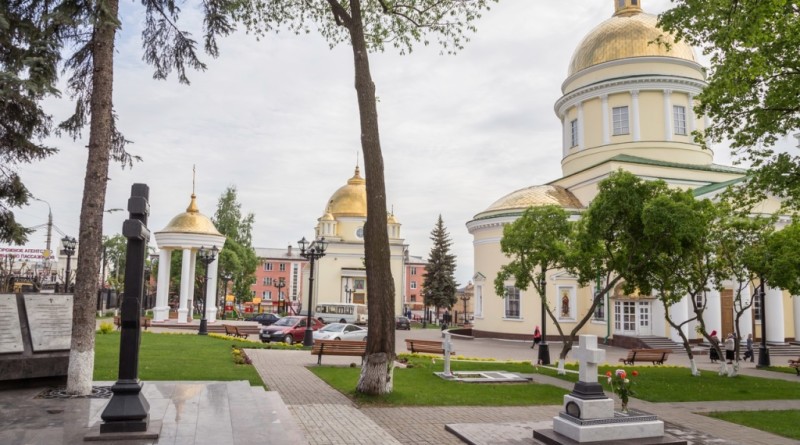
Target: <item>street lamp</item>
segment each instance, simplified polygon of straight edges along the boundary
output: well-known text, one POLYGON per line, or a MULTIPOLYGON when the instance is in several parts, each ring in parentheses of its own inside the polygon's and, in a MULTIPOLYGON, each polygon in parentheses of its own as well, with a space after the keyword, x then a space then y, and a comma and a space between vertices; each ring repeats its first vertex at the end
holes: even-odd
POLYGON ((346 303, 351 303, 352 301, 352 294, 353 294, 355 290, 350 288, 346 286, 345 288, 345 292, 347 295, 346 303))
POLYGON ((224 284, 223 289, 223 294, 222 299, 220 305, 223 309, 223 320, 225 316, 225 310, 228 292, 228 283, 232 278, 232 273, 229 271, 223 271, 220 276, 224 284))
POLYGON ((766 331, 767 327, 766 320, 765 293, 766 289, 765 285, 766 281, 763 276, 760 279, 759 291, 760 305, 761 333, 761 344, 759 348, 759 356, 757 368, 769 367, 770 365, 769 349, 767 348, 766 331))
POLYGON ((273 284, 274 287, 277 288, 278 295, 279 309, 280 312, 283 306, 285 306, 285 302, 284 302, 282 294, 282 290, 286 285, 286 284, 283 277, 278 278, 273 284))
POLYGON ((323 237, 313 242, 309 247, 308 242, 304 237, 298 242, 300 249, 300 255, 310 261, 309 292, 307 311, 307 321, 303 344, 305 346, 313 346, 313 333, 311 325, 311 315, 314 275, 314 265, 316 260, 324 256, 327 247, 327 243, 323 237))
POLYGON ((544 365, 549 365, 550 363, 549 347, 546 338, 546 298, 546 282, 544 274, 540 280, 541 296, 541 317, 542 339, 539 345, 538 358, 538 363, 544 365))
POLYGON ((198 252, 197 257, 205 266, 204 270, 203 305, 199 330, 197 335, 208 335, 207 326, 206 311, 208 295, 207 289, 208 283, 208 272, 209 264, 215 260, 219 249, 215 246, 211 249, 207 249, 202 246, 198 252))
POLYGON ((467 303, 470 299, 471 297, 470 296, 466 294, 466 290, 465 289, 465 294, 459 297, 463 302, 464 304, 464 324, 466 325, 468 321, 467 318, 467 303))
POLYGON ((63 252, 67 257, 64 284, 65 282, 65 293, 69 293, 69 287, 71 279, 70 274, 71 258, 74 254, 76 249, 77 242, 74 237, 64 236, 66 237, 62 238, 63 252))

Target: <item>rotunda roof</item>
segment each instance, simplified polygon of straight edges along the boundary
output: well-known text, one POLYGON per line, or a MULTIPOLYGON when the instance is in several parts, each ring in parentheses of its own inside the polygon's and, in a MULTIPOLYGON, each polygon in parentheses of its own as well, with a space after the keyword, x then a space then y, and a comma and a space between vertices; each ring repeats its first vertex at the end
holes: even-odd
POLYGON ((657 56, 683 59, 696 62, 696 58, 692 47, 684 41, 676 42, 673 36, 666 33, 657 27, 657 16, 642 12, 639 7, 630 7, 617 10, 614 16, 603 22, 588 33, 578 46, 573 54, 569 68, 570 76, 582 70, 602 63, 620 59, 651 56, 657 56), (661 43, 656 43, 659 38, 661 43))
POLYGON ((189 233, 204 234, 222 236, 209 218, 201 213, 196 203, 196 195, 192 193, 190 203, 185 212, 178 215, 173 218, 164 229, 158 233, 189 233))
POLYGON ((357 166, 353 177, 348 180, 346 185, 339 188, 330 198, 326 211, 336 217, 346 216, 351 217, 367 217, 366 181, 360 175, 360 168, 357 166))
POLYGON ((563 208, 572 209, 584 208, 580 201, 569 191, 563 187, 554 185, 537 185, 515 191, 509 194, 504 196, 493 203, 485 210, 480 214, 484 214, 504 210, 523 210, 533 206, 557 205, 563 208))

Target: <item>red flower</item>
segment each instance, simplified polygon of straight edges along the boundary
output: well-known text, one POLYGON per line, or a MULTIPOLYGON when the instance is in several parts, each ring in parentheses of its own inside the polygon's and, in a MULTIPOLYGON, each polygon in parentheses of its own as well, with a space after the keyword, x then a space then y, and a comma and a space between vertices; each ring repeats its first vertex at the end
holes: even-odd
POLYGON ((634 370, 633 369, 632 374, 635 377, 639 375, 638 371, 634 370))
POLYGON ((606 374, 607 377, 612 377, 612 373, 611 371, 607 371, 606 374))

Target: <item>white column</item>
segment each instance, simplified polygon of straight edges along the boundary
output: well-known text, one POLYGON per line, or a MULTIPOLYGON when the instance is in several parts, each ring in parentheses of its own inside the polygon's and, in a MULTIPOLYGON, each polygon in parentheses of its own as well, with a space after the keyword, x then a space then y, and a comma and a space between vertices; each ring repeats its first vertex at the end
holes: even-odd
POLYGON ((785 339, 784 332, 784 318, 783 293, 781 289, 776 289, 767 285, 765 300, 765 312, 767 328, 766 333, 766 339, 768 343, 784 343, 785 339))
POLYGON ((585 147, 584 138, 584 130, 585 126, 583 121, 584 117, 582 103, 577 104, 577 116, 578 138, 578 149, 582 151, 585 147))
POLYGON ((793 306, 794 334, 795 342, 800 341, 800 296, 791 296, 793 306))
POLYGON ((719 290, 713 288, 713 283, 706 283, 712 289, 705 293, 705 310, 703 314, 703 317, 705 321, 706 328, 709 333, 714 330, 718 332, 721 339, 725 336, 726 337, 729 332, 722 332, 721 297, 719 290))
MULTIPOLYGON (((686 320, 688 317, 688 296, 686 296, 678 302, 674 303, 669 309, 671 318, 674 323, 679 324, 686 320)), ((673 341, 680 343, 684 342, 674 327, 670 327, 670 336, 673 341)), ((686 326, 684 325, 681 330, 686 334, 686 326)))
POLYGON ((191 270, 191 249, 185 247, 182 252, 181 282, 180 287, 180 300, 178 312, 178 323, 187 323, 188 304, 191 287, 190 281, 192 277, 191 270))
POLYGON ((673 139, 672 118, 671 89, 664 89, 663 92, 664 116, 664 127, 665 135, 664 133, 665 140, 670 141, 673 139))
POLYGON ((205 310, 206 314, 206 318, 209 323, 215 322, 217 313, 216 300, 217 276, 218 272, 219 256, 215 260, 209 264, 208 271, 208 279, 206 289, 206 300, 207 306, 205 310))
POLYGON ((569 127, 568 116, 565 114, 562 119, 562 145, 563 157, 568 156, 570 147, 569 131, 569 127))
POLYGON ((696 128, 695 117, 693 109, 694 95, 690 93, 688 96, 687 119, 688 121, 688 130, 690 135, 696 128))
POLYGON ((631 114, 631 120, 633 140, 636 141, 641 141, 640 128, 640 123, 639 100, 639 90, 633 90, 630 92, 632 101, 631 114))
POLYGON ((608 95, 601 95, 602 121, 602 138, 603 144, 610 144, 609 114, 608 103, 608 95))
MULTIPOLYGON (((752 306, 743 312, 739 322, 739 326, 741 333, 741 339, 745 341, 749 334, 753 334, 752 325, 752 306)), ((750 303, 752 298, 749 283, 738 283, 739 288, 741 288, 741 305, 745 306, 750 303)), ((735 308, 737 308, 736 302, 734 302, 735 308)))
POLYGON ((171 264, 171 250, 165 249, 161 249, 159 253, 158 274, 156 304, 153 310, 153 321, 159 322, 168 320, 169 316, 169 308, 168 301, 170 268, 171 264))
POLYGON ((197 250, 192 249, 190 256, 190 280, 188 297, 189 299, 189 310, 187 316, 187 320, 191 322, 193 319, 194 298, 195 294, 196 272, 196 268, 197 250))

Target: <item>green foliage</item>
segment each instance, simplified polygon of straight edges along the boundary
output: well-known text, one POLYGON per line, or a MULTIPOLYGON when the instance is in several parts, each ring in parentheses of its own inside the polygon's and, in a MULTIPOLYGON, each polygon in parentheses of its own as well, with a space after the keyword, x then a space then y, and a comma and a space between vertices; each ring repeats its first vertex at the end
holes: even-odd
POLYGON ((124 291, 124 285, 127 245, 127 240, 122 234, 117 234, 112 237, 104 236, 102 245, 106 264, 106 273, 108 277, 108 281, 111 286, 119 292, 124 291))
POLYGON ((101 322, 99 328, 98 332, 101 334, 108 334, 114 331, 114 327, 112 323, 105 322, 101 322))
MULTIPOLYGON (((714 1, 674 0, 675 7, 661 15, 659 22, 662 28, 700 49, 710 60, 706 87, 698 97, 697 114, 709 116, 712 123, 703 134, 696 135, 699 142, 705 144, 706 137, 711 142, 731 141, 733 152, 753 163, 756 171, 748 187, 750 191, 767 191, 781 198, 788 198, 788 204, 796 209, 800 208, 800 157, 786 153, 777 153, 771 148, 779 138, 800 128, 800 77, 797 70, 800 65, 800 6, 797 1, 760 1, 718 0, 714 1)), ((766 196, 762 192, 757 198, 766 196)), ((758 202, 755 198, 748 203, 758 202)))
POLYGON ((767 282, 772 286, 788 290, 793 295, 800 295, 800 224, 795 219, 791 224, 778 231, 771 233, 766 244, 766 270, 764 276, 767 282))
POLYGON ((800 440, 800 428, 797 427, 797 421, 800 417, 800 410, 767 410, 763 411, 737 411, 713 412, 706 414, 708 416, 767 432, 786 437, 791 439, 800 440))
POLYGON ((258 259, 252 246, 252 229, 254 222, 254 216, 252 212, 242 216, 241 205, 238 201, 236 186, 229 186, 220 197, 213 221, 218 230, 226 237, 226 242, 219 256, 219 273, 227 272, 231 273, 233 286, 232 293, 236 296, 238 301, 250 301, 252 297, 251 286, 255 281, 254 273, 258 265, 258 259))
POLYGON ((447 308, 451 307, 457 302, 456 291, 458 285, 455 280, 455 272, 456 260, 454 255, 449 252, 452 242, 444 225, 440 214, 430 238, 434 242, 429 255, 423 285, 424 302, 426 306, 443 307, 447 308))

